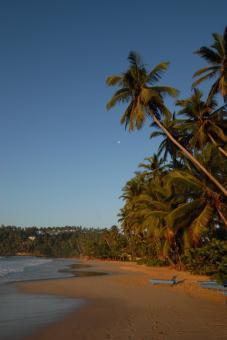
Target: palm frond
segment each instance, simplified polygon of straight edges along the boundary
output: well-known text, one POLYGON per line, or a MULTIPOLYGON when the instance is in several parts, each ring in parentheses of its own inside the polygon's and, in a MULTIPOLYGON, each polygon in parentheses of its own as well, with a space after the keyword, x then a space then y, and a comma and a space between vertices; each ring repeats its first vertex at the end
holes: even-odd
POLYGON ((128 56, 128 59, 131 65, 138 67, 141 66, 142 62, 141 56, 136 52, 135 51, 131 51, 128 56))
POLYGON ((144 228, 148 228, 150 234, 155 234, 155 232, 160 225, 160 219, 154 216, 149 216, 146 218, 144 218, 143 225, 144 228))
POLYGON ((221 59, 218 53, 217 53, 210 48, 203 46, 198 50, 193 53, 200 55, 203 58, 209 63, 214 64, 221 63, 221 59))
POLYGON ((132 101, 127 108, 124 113, 121 117, 120 122, 121 124, 125 124, 125 129, 126 129, 128 125, 130 120, 130 116, 133 109, 134 104, 132 101))
POLYGON ((188 172, 179 170, 172 170, 167 176, 167 183, 169 184, 173 184, 177 182, 180 182, 185 185, 195 189, 198 190, 202 190, 202 185, 201 181, 194 176, 188 172))
POLYGON ((213 33, 212 35, 214 39, 214 43, 213 43, 212 47, 217 50, 220 56, 224 56, 225 52, 224 48, 223 39, 222 35, 221 35, 218 33, 213 33))
POLYGON ((150 216, 153 216, 157 218, 162 219, 166 217, 167 214, 168 213, 161 210, 153 210, 151 211, 150 212, 150 216))
POLYGON ((201 206, 201 202, 200 199, 195 199, 194 201, 186 203, 181 204, 176 208, 169 213, 166 218, 166 222, 168 226, 177 230, 180 228, 178 227, 183 227, 187 218, 193 219, 193 213, 201 206))
POLYGON ((154 90, 161 94, 162 95, 166 95, 166 94, 172 97, 175 97, 179 95, 179 90, 176 89, 172 87, 168 86, 153 86, 153 90, 154 90))
POLYGON ((109 110, 114 107, 117 103, 122 102, 128 102, 128 101, 130 98, 129 94, 129 90, 127 88, 123 88, 119 90, 113 95, 113 96, 109 102, 108 102, 106 106, 107 110, 109 110))
POLYGON ((106 83, 108 86, 121 85, 122 81, 122 76, 118 75, 113 75, 108 77, 107 76, 106 83))
POLYGON ((158 131, 153 131, 150 135, 150 139, 161 136, 165 136, 164 132, 158 131))
POLYGON ((159 94, 151 88, 147 87, 143 87, 141 91, 141 93, 140 98, 142 103, 143 101, 144 105, 148 105, 150 101, 156 100, 154 101, 160 100, 159 98, 159 94))
POLYGON ((161 115, 165 116, 163 117, 168 120, 171 119, 172 115, 168 108, 165 105, 161 96, 159 98, 158 96, 152 99, 154 100, 150 103, 149 104, 150 113, 153 113, 160 121, 161 115))
POLYGON ((197 71, 193 74, 193 78, 207 72, 212 71, 212 72, 214 71, 218 71, 220 68, 220 66, 216 65, 218 66, 205 67, 197 71))
POLYGON ((146 82, 152 84, 160 80, 163 73, 167 70, 169 66, 169 62, 162 62, 160 63, 154 67, 148 75, 146 79, 146 82))
POLYGON ((192 87, 193 88, 197 87, 200 83, 206 80, 210 80, 211 79, 215 76, 216 76, 216 71, 213 71, 204 76, 200 78, 193 82, 192 87))
POLYGON ((207 204, 196 219, 193 222, 190 228, 191 237, 194 243, 197 244, 200 239, 202 233, 209 224, 212 217, 213 213, 214 210, 210 204, 207 204))
POLYGON ((212 99, 215 94, 219 91, 219 89, 220 83, 219 78, 212 86, 208 96, 208 101, 212 99))

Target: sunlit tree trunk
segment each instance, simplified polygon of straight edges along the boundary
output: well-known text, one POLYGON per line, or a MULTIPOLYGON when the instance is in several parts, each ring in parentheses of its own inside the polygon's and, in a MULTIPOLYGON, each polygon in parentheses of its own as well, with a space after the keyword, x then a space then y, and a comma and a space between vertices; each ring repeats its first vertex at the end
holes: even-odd
POLYGON ((221 153, 226 157, 227 157, 227 153, 223 148, 219 146, 212 136, 211 137, 210 133, 208 133, 208 136, 211 141, 213 144, 214 145, 217 147, 220 152, 221 153))
POLYGON ((227 195, 227 191, 215 177, 208 171, 207 170, 193 155, 176 140, 162 124, 156 116, 151 111, 151 115, 154 121, 159 127, 161 129, 162 129, 167 136, 180 150, 189 160, 209 178, 222 192, 226 197, 227 195))

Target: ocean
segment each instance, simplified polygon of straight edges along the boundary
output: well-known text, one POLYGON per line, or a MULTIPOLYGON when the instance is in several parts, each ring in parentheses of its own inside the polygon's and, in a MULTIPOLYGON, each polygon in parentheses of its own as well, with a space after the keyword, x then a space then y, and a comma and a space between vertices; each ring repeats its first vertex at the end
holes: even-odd
POLYGON ((81 306, 85 303, 83 300, 47 295, 24 293, 17 289, 13 282, 32 280, 55 279, 59 278, 72 277, 72 273, 65 271, 67 267, 79 261, 68 259, 55 259, 21 256, 11 256, 9 257, 0 257, 0 340, 20 340, 30 334, 36 329, 57 321, 71 311, 81 306))

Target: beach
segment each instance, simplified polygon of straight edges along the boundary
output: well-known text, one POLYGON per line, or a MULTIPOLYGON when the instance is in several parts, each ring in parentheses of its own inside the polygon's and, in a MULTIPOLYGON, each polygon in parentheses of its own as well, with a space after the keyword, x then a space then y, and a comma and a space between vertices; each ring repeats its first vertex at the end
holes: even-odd
POLYGON ((17 283, 17 287, 24 292, 32 294, 44 294, 61 296, 86 300, 84 304, 78 309, 71 312, 58 322, 41 328, 26 338, 27 340, 52 339, 85 339, 89 340, 116 339, 187 339, 227 339, 227 305, 225 305, 223 294, 198 287, 198 281, 207 280, 207 277, 194 275, 166 267, 158 268, 141 266, 134 263, 107 261, 83 261, 82 263, 91 265, 89 270, 109 273, 105 276, 65 278, 67 279, 49 280, 17 283), (184 282, 174 286, 152 286, 149 280, 153 278, 169 279, 176 274, 178 279, 184 282))

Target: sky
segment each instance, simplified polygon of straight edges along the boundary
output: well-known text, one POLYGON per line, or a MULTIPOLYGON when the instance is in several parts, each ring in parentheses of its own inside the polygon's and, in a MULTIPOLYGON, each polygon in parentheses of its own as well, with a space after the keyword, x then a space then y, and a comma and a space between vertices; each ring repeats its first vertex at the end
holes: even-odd
MULTIPOLYGON (((128 53, 133 50, 139 52, 148 68, 152 68, 161 61, 171 61, 170 67, 160 84, 171 85, 181 90, 180 99, 191 95, 192 74, 206 64, 192 52, 204 45, 208 46, 212 41, 211 36, 213 32, 223 32, 227 22, 227 0, 154 1, 110 0, 35 0, 1 0, 0 5, 0 202, 0 224, 23 226, 50 226, 81 225, 85 227, 109 227, 117 223, 119 210, 123 203, 119 198, 124 184, 131 178, 139 163, 156 152, 160 140, 148 139, 151 132, 149 124, 139 131, 131 133, 126 132, 119 120, 124 107, 120 106, 107 112, 106 104, 114 92, 114 88, 109 88, 104 84, 107 76, 124 72, 128 67, 127 59, 128 53)), ((174 102, 167 101, 170 108, 174 111, 174 102)), ((207 92, 207 86, 202 89, 207 92)))

